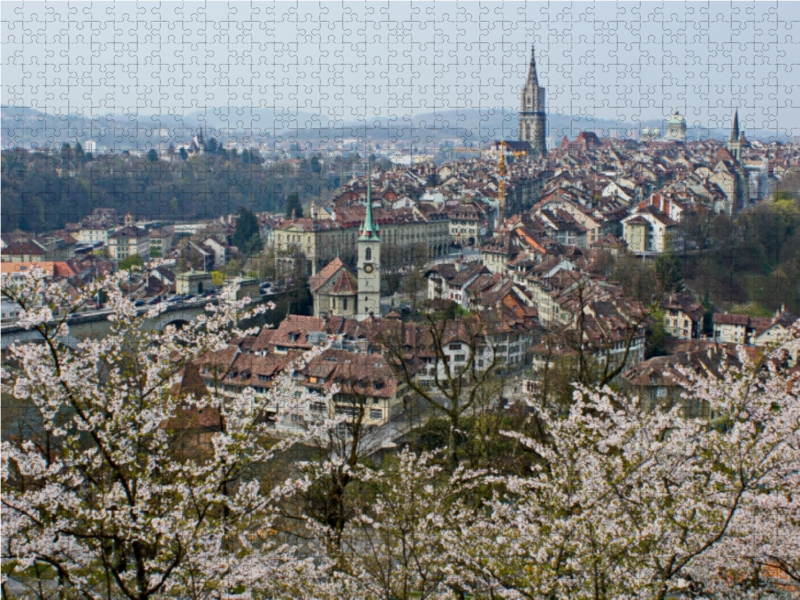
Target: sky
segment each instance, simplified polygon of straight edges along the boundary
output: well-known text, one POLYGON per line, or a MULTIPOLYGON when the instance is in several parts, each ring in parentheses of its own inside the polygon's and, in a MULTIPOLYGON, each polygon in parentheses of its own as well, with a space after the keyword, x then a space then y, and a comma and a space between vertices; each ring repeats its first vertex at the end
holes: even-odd
MULTIPOLYGON (((547 88, 548 112, 629 122, 668 117, 677 107, 692 127, 727 127, 736 106, 745 129, 774 130, 782 135, 800 135, 800 2, 629 3, 443 2, 296 3, 2 2, 2 105, 27 106, 55 114, 79 113, 84 115, 173 113, 182 114, 225 107, 268 107, 319 114, 322 121, 348 122, 467 108, 516 110, 528 68, 531 44, 535 44, 539 82, 547 88)), ((250 112, 241 109, 242 126, 247 127, 250 112)))

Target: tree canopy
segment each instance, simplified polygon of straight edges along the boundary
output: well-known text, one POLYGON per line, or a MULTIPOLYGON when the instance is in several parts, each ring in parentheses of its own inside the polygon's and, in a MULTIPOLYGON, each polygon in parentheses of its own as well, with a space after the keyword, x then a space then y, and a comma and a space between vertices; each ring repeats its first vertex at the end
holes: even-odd
POLYGON ((260 251, 261 247, 261 243, 259 231, 259 227, 257 219, 252 211, 245 207, 239 209, 236 222, 236 226, 233 238, 233 243, 240 251, 246 255, 250 255, 260 251))
POLYGON ((303 209, 298 192, 292 192, 287 197, 285 212, 285 216, 288 220, 294 217, 299 218, 303 218, 303 209))

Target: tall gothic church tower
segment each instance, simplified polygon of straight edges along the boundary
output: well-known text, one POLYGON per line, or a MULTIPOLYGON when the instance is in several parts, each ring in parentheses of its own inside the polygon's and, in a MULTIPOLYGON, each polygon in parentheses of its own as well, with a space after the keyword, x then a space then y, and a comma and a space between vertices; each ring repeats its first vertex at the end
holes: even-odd
POLYGON ((379 229, 373 218, 373 213, 371 193, 371 160, 368 159, 367 176, 367 202, 365 219, 360 229, 357 243, 358 257, 358 313, 360 319, 368 318, 371 312, 374 316, 380 316, 380 246, 379 229))
POLYGON ((737 161, 741 161, 741 153, 743 141, 740 133, 738 115, 738 109, 736 109, 734 115, 733 124, 727 146, 729 152, 737 161))
POLYGON ((519 115, 519 141, 529 142, 537 155, 545 156, 547 152, 546 143, 546 107, 545 103, 546 93, 544 87, 539 86, 536 68, 535 52, 532 46, 529 70, 526 83, 521 96, 521 107, 519 115))

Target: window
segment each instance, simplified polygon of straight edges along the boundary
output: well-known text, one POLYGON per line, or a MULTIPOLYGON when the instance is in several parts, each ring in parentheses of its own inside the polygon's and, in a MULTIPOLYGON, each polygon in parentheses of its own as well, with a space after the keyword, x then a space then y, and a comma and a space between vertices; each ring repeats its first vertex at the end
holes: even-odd
POLYGON ((371 247, 367 247, 365 251, 365 260, 370 261, 372 260, 372 251, 371 247))
POLYGON ((374 420, 379 420, 383 418, 383 413, 382 409, 371 409, 370 412, 370 418, 374 420))
POLYGON ((360 413, 360 408, 356 407, 348 406, 336 406, 336 414, 341 415, 346 415, 352 417, 358 417, 360 413))
POLYGON ((343 309, 346 310, 348 309, 348 300, 347 298, 343 298, 343 309))
POLYGON ((314 412, 325 412, 327 409, 327 404, 323 402, 310 402, 309 405, 310 410, 314 412))

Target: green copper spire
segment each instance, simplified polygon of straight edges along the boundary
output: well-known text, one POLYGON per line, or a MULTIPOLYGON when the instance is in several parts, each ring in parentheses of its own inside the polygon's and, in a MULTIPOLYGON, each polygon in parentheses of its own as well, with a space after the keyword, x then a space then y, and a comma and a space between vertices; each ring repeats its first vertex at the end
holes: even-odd
POLYGON ((362 240, 379 240, 379 229, 374 220, 373 216, 371 192, 372 188, 371 183, 371 156, 368 151, 367 185, 366 212, 365 220, 361 227, 359 239, 362 240))

